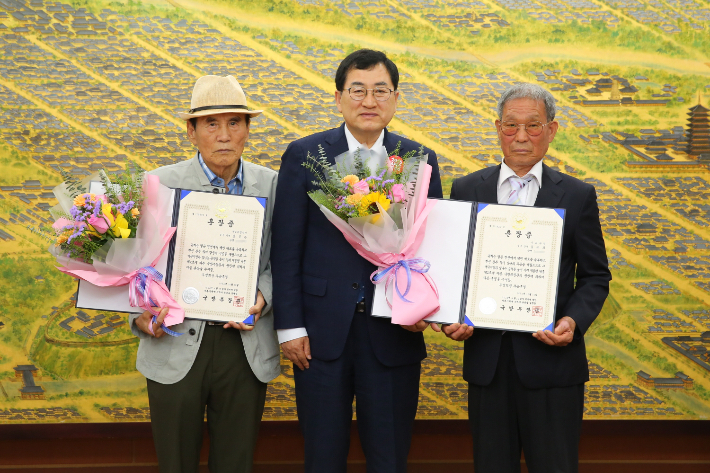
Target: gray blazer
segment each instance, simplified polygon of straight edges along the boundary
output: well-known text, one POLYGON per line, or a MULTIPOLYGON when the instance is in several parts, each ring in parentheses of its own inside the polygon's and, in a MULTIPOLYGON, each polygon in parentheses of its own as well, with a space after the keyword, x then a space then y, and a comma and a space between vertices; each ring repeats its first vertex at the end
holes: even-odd
MULTIPOLYGON (((243 160, 243 195, 268 197, 258 286, 267 304, 253 331, 242 331, 241 335, 247 359, 254 374, 261 382, 267 382, 277 377, 280 373, 279 345, 273 327, 272 280, 271 267, 269 259, 271 243, 271 224, 277 179, 277 172, 243 160)), ((188 319, 170 328, 184 334, 178 337, 164 336, 158 339, 150 337, 135 326, 134 321, 139 314, 130 314, 129 321, 132 332, 140 338, 136 365, 138 370, 147 378, 163 384, 173 384, 183 379, 193 364, 199 348, 206 322, 192 319, 188 319), (189 334, 190 329, 194 329, 195 336, 189 334)), ((174 188, 211 191, 213 188, 199 163, 195 157, 189 160, 156 169, 149 173, 159 176, 161 184, 174 188)))

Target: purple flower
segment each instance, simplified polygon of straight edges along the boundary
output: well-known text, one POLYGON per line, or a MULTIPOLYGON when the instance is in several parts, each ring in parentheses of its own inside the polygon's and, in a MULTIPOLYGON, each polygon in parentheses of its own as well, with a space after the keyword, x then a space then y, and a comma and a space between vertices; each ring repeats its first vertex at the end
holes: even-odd
POLYGON ((366 181, 373 180, 382 181, 384 175, 386 171, 387 170, 383 170, 380 174, 379 176, 372 176, 365 178, 366 181))
POLYGON ((78 227, 72 235, 68 237, 67 244, 73 242, 71 241, 83 233, 83 227, 78 227))
POLYGON ((121 203, 116 206, 116 207, 121 214, 125 214, 131 210, 134 206, 135 205, 134 201, 130 201, 126 203, 121 203))

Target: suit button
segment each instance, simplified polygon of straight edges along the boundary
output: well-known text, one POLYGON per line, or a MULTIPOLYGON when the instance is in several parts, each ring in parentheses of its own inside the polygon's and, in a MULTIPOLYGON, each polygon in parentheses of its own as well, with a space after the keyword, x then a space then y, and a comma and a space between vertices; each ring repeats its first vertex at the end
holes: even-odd
POLYGON ((359 289, 359 284, 357 283, 353 283, 352 286, 353 289, 355 290, 359 289))
POLYGON ((196 334, 196 330, 194 328, 190 328, 192 329, 189 329, 189 335, 194 336, 196 334))

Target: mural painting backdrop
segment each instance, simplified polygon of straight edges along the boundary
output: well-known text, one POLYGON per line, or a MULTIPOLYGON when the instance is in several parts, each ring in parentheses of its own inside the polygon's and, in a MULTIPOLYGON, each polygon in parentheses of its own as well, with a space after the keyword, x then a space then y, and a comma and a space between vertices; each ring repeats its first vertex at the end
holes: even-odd
MULTIPOLYGON (((446 194, 454 178, 501 161, 493 124, 496 96, 514 81, 531 81, 550 89, 559 101, 560 131, 545 160, 550 166, 596 185, 612 274, 611 296, 586 338, 592 380, 586 385, 586 419, 698 419, 710 416, 710 126, 710 1, 704 0, 175 0, 139 2, 0 0, 0 423, 115 422, 150 419, 144 378, 134 370, 137 342, 127 326, 126 315, 75 309, 76 282, 55 270, 47 250, 48 209, 56 203, 50 190, 61 181, 60 170, 80 177, 102 168, 115 172, 133 162, 147 170, 189 158, 195 153, 175 112, 188 108, 193 81, 203 74, 236 75, 252 104, 267 111, 253 121, 246 158, 275 169, 289 141, 341 124, 333 98, 333 77, 340 59, 360 46, 386 50, 401 68, 400 101, 391 129, 437 150, 446 194)), ((429 356, 423 364, 419 419, 466 419, 466 386, 461 377, 462 346, 428 331, 429 356)), ((284 360, 282 376, 269 385, 265 419, 296 419, 292 367, 284 360)))

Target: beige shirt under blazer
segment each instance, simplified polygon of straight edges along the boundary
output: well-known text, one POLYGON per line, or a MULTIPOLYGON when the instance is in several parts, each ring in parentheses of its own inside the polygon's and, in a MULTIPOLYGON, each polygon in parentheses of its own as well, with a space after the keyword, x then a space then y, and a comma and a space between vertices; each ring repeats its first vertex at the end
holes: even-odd
MULTIPOLYGON (((269 258, 271 243, 271 224, 278 173, 265 167, 247 162, 243 160, 243 195, 267 197, 267 202, 258 287, 262 293, 267 304, 253 330, 241 332, 246 357, 253 372, 260 381, 267 382, 277 377, 280 373, 279 347, 273 325, 272 302, 272 278, 269 258)), ((182 323, 169 328, 184 334, 178 337, 164 336, 158 339, 149 336, 138 329, 133 322, 139 314, 130 314, 129 321, 132 332, 140 338, 136 364, 137 369, 147 378, 163 384, 173 384, 183 379, 193 364, 199 348, 206 322, 192 319, 187 319, 182 323), (194 335, 190 335, 190 329, 194 329, 194 335)), ((169 187, 193 190, 212 191, 213 187, 195 157, 189 160, 156 169, 149 173, 160 177, 160 183, 169 187)))

